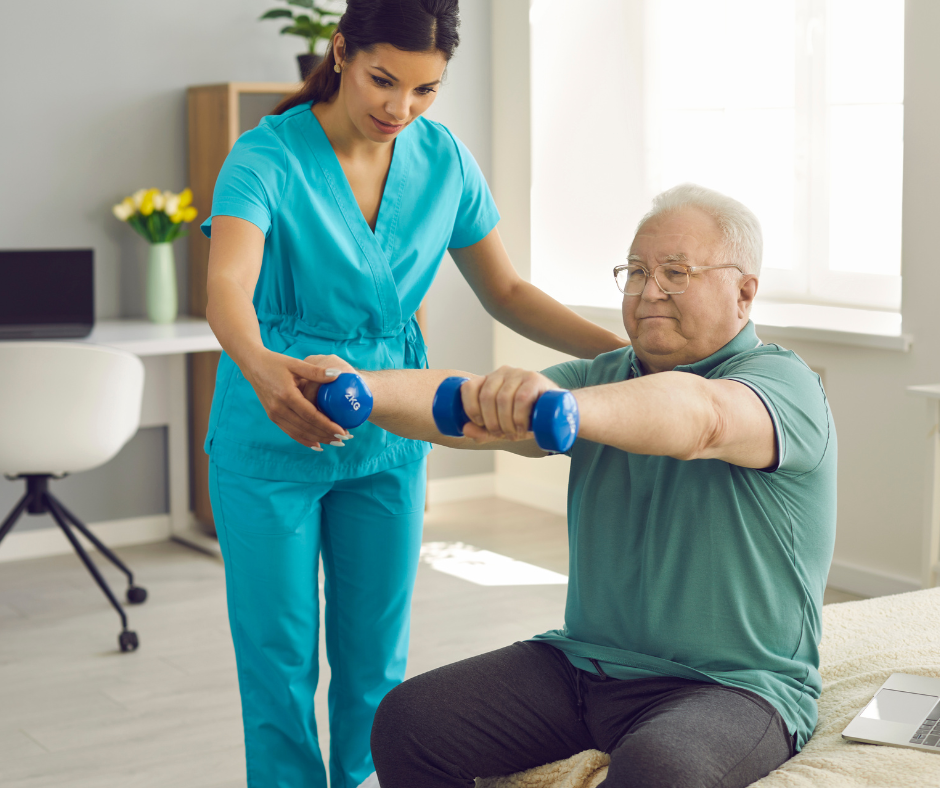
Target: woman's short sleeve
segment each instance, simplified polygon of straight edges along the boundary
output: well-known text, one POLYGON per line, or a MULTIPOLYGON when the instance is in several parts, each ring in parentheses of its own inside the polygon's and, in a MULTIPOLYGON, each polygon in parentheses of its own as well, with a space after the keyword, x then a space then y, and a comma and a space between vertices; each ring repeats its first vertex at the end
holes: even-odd
POLYGON ((213 217, 221 215, 237 217, 255 224, 267 236, 270 230, 273 216, 279 204, 286 177, 286 149, 270 128, 263 124, 240 136, 225 160, 215 184, 211 214, 200 227, 207 237, 211 237, 211 222, 213 217))
POLYGON ((470 246, 483 239, 496 226, 500 217, 487 183, 475 159, 463 143, 454 137, 460 162, 463 178, 463 187, 459 207, 448 248, 460 248, 470 246))

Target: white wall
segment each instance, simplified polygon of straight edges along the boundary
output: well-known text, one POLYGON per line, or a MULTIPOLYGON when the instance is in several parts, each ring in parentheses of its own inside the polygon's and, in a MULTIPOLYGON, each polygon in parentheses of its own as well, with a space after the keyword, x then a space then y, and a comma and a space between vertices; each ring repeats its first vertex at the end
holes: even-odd
MULTIPOLYGON (((930 0, 908 0, 906 16, 905 166, 903 244, 903 331, 913 333, 916 341, 909 354, 816 342, 779 341, 799 353, 812 367, 823 371, 840 442, 838 532, 830 583, 863 593, 883 593, 920 587, 924 475, 925 403, 904 393, 907 385, 940 382, 940 267, 936 259, 940 152, 935 131, 940 127, 940 91, 937 84, 940 56, 933 33, 940 28, 940 4, 930 0)), ((500 492, 534 502, 541 499, 558 508, 567 478, 565 460, 529 460, 501 454, 497 460, 497 485, 500 492)), ((500 166, 502 150, 518 152, 527 130, 516 116, 528 110, 494 99, 495 186, 523 195, 527 174, 522 166, 500 166)), ((495 363, 541 368, 565 357, 538 347, 497 326, 494 347, 495 363)), ((527 9, 528 0, 494 0, 494 23, 510 23, 527 9)), ((527 250, 520 209, 504 233, 518 240, 517 263, 523 269, 527 250)), ((502 89, 522 96, 528 79, 514 75, 515 84, 502 89)), ((494 50, 494 70, 500 71, 509 54, 494 50)), ((760 331, 764 342, 776 339, 768 329, 760 331)), ((624 232, 631 233, 635 216, 625 225, 624 232)))
MULTIPOLYGON (((492 105, 490 87, 492 63, 490 0, 461 0, 460 42, 456 55, 448 66, 444 86, 427 116, 448 126, 472 151, 485 177, 490 181, 492 170, 492 105)), ((430 367, 459 369, 480 373, 491 371, 493 364, 493 321, 486 313, 448 255, 444 262, 426 301, 428 330, 429 361, 430 367)), ((491 453, 459 451, 436 446, 429 459, 429 471, 432 479, 495 472, 495 462, 491 453)), ((513 211, 513 206, 496 201, 503 216, 513 211)))
MULTIPOLYGON (((275 3, 267 0, 164 0, 157 4, 128 0, 51 0, 0 4, 0 248, 93 247, 96 255, 96 314, 99 319, 144 315, 142 276, 146 243, 111 215, 110 206, 142 185, 178 190, 186 185, 187 147, 185 89, 189 85, 237 81, 295 81, 298 76, 295 55, 305 50, 303 40, 278 34, 279 23, 256 19, 275 3)), ((154 514, 166 511, 164 436, 159 431, 148 437, 143 432, 113 462, 94 473, 75 475, 62 493, 78 516, 93 520, 154 514), (107 504, 122 489, 120 514, 107 504)), ((475 154, 487 176, 491 167, 490 17, 489 0, 463 0, 462 42, 432 116, 450 126, 475 154)), ((434 364, 486 371, 492 367, 492 324, 452 265, 445 265, 429 299, 429 340, 434 364)), ((489 455, 440 451, 432 453, 432 477, 493 471, 493 459, 489 455)), ((0 515, 16 501, 21 487, 0 479, 0 515)), ((186 241, 175 244, 181 287, 181 303, 185 304, 186 241)), ((44 518, 34 518, 19 527, 51 524, 44 518)), ((199 205, 203 218, 209 206, 199 205)))

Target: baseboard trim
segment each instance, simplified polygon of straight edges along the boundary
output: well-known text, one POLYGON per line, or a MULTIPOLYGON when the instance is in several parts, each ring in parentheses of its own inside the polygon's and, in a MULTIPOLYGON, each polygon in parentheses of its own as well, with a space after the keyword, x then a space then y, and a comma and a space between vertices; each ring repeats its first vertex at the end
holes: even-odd
POLYGON ((909 592, 921 589, 921 583, 913 578, 899 576, 861 567, 841 561, 833 560, 827 582, 828 586, 855 594, 867 597, 877 597, 909 592))
MULTIPOLYGON (((108 547, 117 547, 161 541, 170 538, 170 516, 166 514, 107 521, 88 525, 89 529, 108 547)), ((15 527, 0 544, 0 563, 11 561, 73 553, 72 547, 58 526, 17 532, 15 527)), ((90 550, 94 549, 88 541, 79 536, 85 547, 90 550)))
POLYGON ((496 480, 496 496, 502 498, 560 515, 567 515, 567 484, 557 485, 533 481, 529 479, 502 474, 498 474, 496 480))
POLYGON ((485 473, 429 480, 427 494, 429 505, 481 498, 492 497, 496 495, 496 473, 485 473))

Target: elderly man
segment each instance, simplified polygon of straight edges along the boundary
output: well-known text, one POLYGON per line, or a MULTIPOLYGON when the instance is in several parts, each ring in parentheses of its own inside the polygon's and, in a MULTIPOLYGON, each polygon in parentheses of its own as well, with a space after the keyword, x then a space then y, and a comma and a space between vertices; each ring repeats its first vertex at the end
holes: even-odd
POLYGON ((461 439, 449 439, 436 432, 430 406, 437 384, 454 371, 390 371, 363 373, 375 396, 374 422, 397 434, 463 448, 502 449, 533 457, 545 456, 526 429, 533 404, 540 393, 561 387, 572 390, 580 406, 581 430, 572 451, 568 498, 570 573, 564 628, 417 676, 390 692, 373 721, 372 750, 382 788, 472 787, 474 777, 512 773, 596 747, 612 756, 604 786, 745 786, 782 764, 809 739, 815 726, 822 599, 834 541, 836 509, 836 434, 820 379, 793 352, 759 341, 748 315, 757 290, 762 245, 759 223, 749 209, 724 195, 690 184, 665 191, 639 226, 626 264, 614 269, 632 347, 534 372, 506 368, 464 384, 461 397, 470 420, 461 439))

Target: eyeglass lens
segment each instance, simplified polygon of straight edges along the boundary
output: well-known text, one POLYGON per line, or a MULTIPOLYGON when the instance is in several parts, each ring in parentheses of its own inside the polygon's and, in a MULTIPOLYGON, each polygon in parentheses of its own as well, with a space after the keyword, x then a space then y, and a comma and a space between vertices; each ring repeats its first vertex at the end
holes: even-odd
MULTIPOLYGON (((677 265, 661 265, 652 270, 653 275, 662 290, 668 294, 680 294, 687 289, 689 282, 689 273, 685 267, 677 265)), ((638 295, 642 293, 647 281, 647 271, 641 266, 629 265, 617 271, 617 284, 622 293, 629 295, 638 295)))

